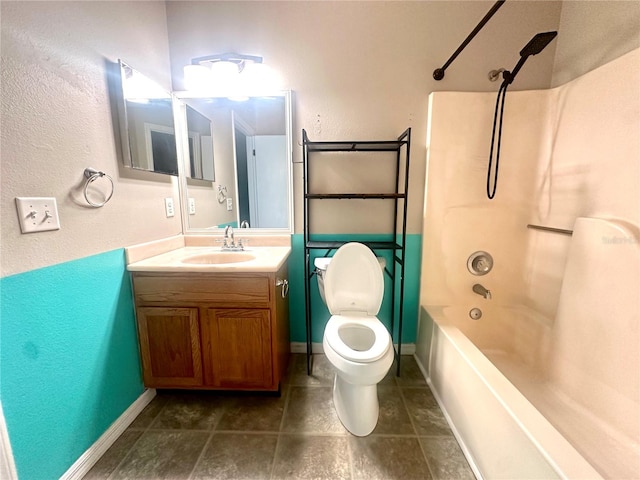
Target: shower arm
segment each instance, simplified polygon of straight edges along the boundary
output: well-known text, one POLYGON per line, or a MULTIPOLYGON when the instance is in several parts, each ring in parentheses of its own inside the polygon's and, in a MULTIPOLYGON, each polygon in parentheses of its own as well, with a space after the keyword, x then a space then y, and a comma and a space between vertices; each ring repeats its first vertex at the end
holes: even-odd
POLYGON ((513 81, 520 70, 524 64, 528 57, 521 57, 520 59, 512 71, 506 70, 502 72, 503 76, 503 85, 510 85, 513 81))
POLYGON ((464 49, 497 11, 502 6, 506 0, 498 0, 467 37, 442 67, 434 70, 433 74, 433 78, 438 81, 444 78, 445 71, 448 67, 464 49))

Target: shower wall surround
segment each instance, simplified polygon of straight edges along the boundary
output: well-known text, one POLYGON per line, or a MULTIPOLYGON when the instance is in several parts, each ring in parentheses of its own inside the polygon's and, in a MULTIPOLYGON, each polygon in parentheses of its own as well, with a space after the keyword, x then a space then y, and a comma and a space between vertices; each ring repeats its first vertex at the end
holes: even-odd
POLYGON ((486 250, 494 256, 495 264, 489 287, 494 294, 494 301, 505 304, 522 303, 553 317, 555 313, 570 237, 526 228, 529 223, 572 230, 576 217, 616 218, 640 226, 640 145, 637 140, 639 108, 640 50, 636 49, 616 60, 555 89, 539 91, 509 92, 506 101, 500 170, 496 199, 488 200, 485 193, 486 172, 495 94, 434 92, 430 98, 426 211, 423 227, 425 247, 422 260, 423 282, 421 289, 421 304, 448 304, 455 300, 465 302, 475 300, 470 277, 464 266, 467 256, 477 250, 486 250))
MULTIPOLYGON (((422 269, 421 304, 491 308, 505 306, 506 310, 527 307, 545 327, 543 335, 535 333, 536 319, 517 325, 514 318, 504 329, 506 336, 540 352, 549 369, 534 372, 536 385, 554 381, 563 394, 570 392, 572 411, 585 412, 607 428, 603 436, 576 422, 572 429, 563 424, 562 434, 581 441, 581 453, 606 472, 638 471, 638 456, 620 454, 623 463, 605 462, 616 449, 605 444, 607 435, 636 452, 640 438, 640 332, 639 303, 640 279, 633 273, 623 279, 613 273, 621 258, 637 258, 640 243, 640 48, 553 90, 508 93, 498 191, 495 200, 488 200, 484 192, 493 96, 481 93, 433 93, 430 104, 430 128, 422 269), (596 298, 585 299, 611 308, 590 313, 557 315, 561 289, 570 292, 574 284, 563 285, 569 249, 573 242, 583 246, 586 238, 527 228, 527 223, 571 230, 578 217, 611 219, 625 226, 625 230, 611 230, 587 239, 595 261, 604 256, 613 260, 601 268, 577 270, 574 257, 572 273, 587 271, 606 279, 596 298), (471 290, 478 279, 467 272, 465 262, 469 254, 480 249, 492 253, 495 268, 481 280, 493 294, 489 306, 471 290)), ((420 326, 416 349, 422 365, 429 365, 430 328, 420 326)), ((528 358, 516 346, 508 353, 515 358, 528 358)), ((633 478, 626 474, 608 473, 614 478, 633 478)))

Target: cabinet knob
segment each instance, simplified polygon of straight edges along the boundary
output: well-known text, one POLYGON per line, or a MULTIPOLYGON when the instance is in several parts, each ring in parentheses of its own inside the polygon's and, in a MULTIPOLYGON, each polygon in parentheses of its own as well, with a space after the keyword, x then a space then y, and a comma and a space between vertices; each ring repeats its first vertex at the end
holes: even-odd
POLYGON ((282 298, 286 298, 287 297, 289 288, 287 279, 277 279, 276 282, 276 287, 282 286, 282 288, 281 292, 282 298))

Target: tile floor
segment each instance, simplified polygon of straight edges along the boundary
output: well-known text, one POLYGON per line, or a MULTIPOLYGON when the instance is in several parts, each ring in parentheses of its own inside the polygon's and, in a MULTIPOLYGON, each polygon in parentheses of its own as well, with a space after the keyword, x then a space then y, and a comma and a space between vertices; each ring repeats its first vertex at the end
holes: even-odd
POLYGON ((324 355, 314 355, 313 376, 306 376, 306 355, 292 355, 288 376, 282 388, 282 396, 210 392, 161 391, 84 478, 89 479, 280 479, 474 479, 473 475, 413 357, 403 355, 401 377, 395 377, 395 366, 378 387, 380 410, 378 426, 370 436, 359 438, 348 433, 337 418, 332 402, 333 372, 324 355))

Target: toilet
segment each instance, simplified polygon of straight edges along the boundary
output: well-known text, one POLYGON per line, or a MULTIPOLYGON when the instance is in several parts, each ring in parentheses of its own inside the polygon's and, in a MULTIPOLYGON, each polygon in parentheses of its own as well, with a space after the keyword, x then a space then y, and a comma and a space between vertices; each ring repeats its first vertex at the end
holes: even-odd
POLYGON ((332 316, 325 327, 323 339, 323 347, 325 355, 336 371, 333 390, 333 400, 338 417, 347 430, 357 436, 368 436, 374 429, 378 420, 379 407, 377 393, 377 384, 385 377, 393 362, 394 352, 391 336, 384 325, 377 318, 384 294, 384 280, 380 262, 369 248, 359 243, 347 243, 338 249, 329 262, 325 262, 326 273, 314 262, 320 272, 318 276, 321 294, 332 316))

